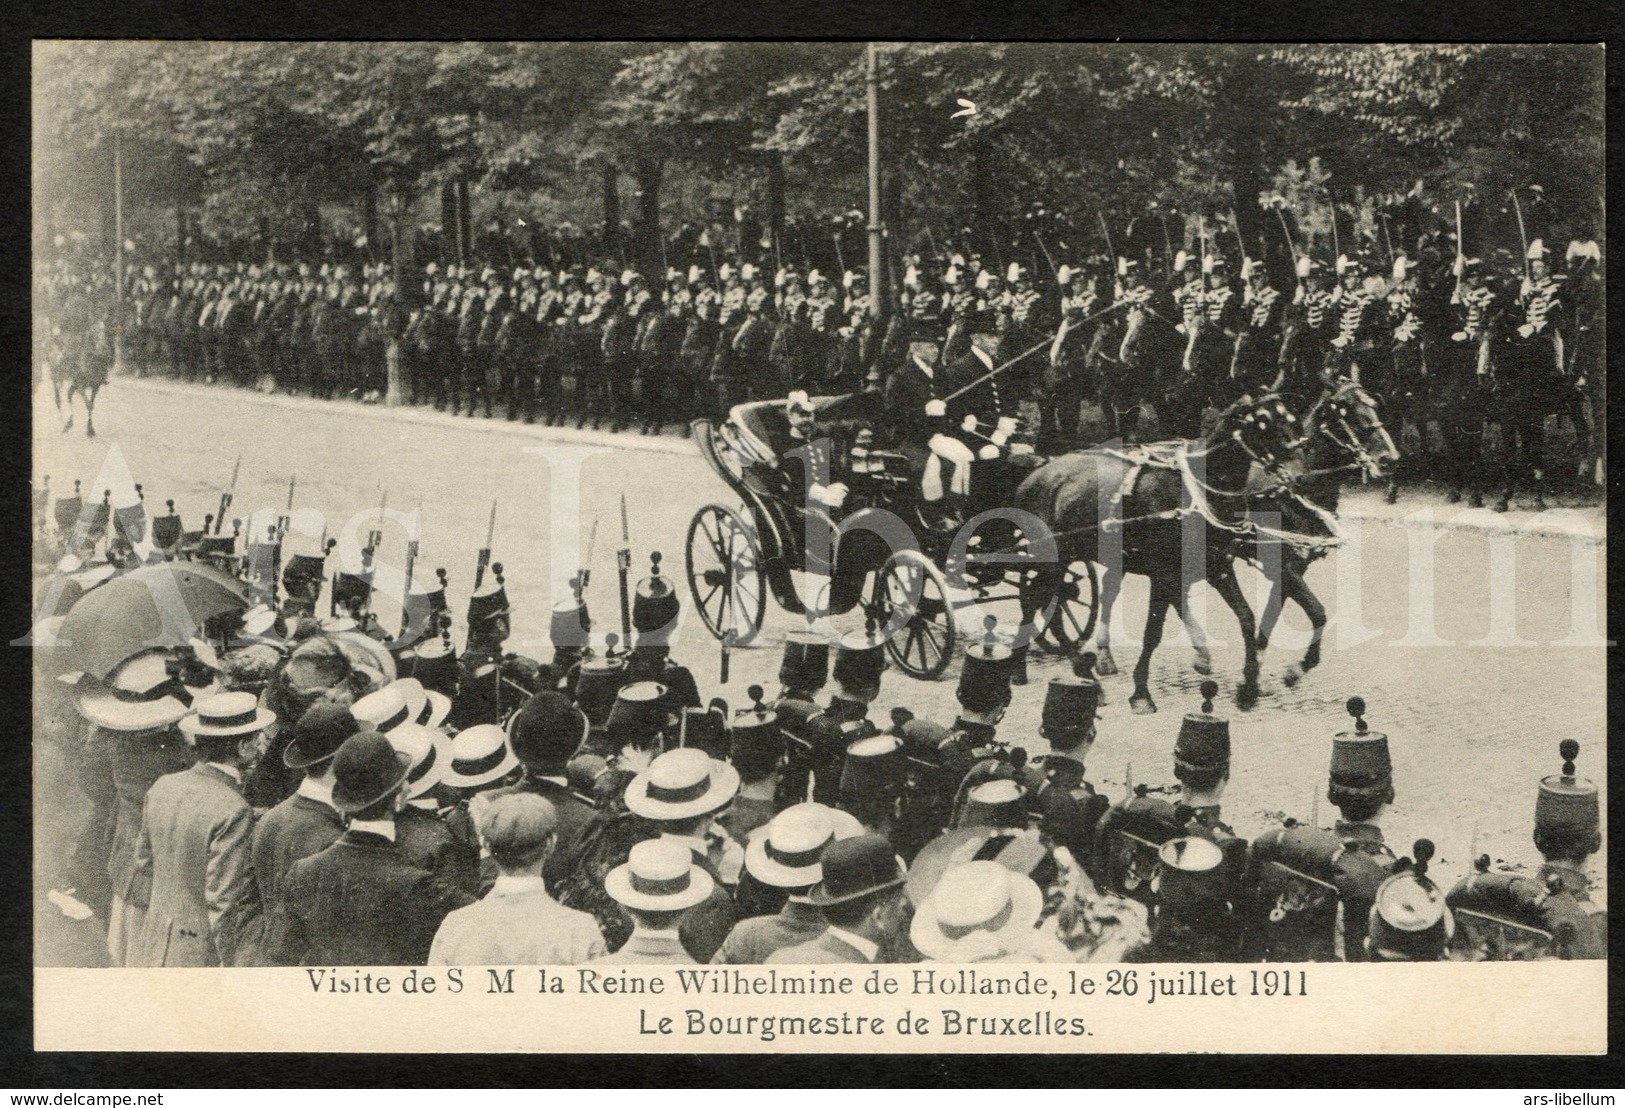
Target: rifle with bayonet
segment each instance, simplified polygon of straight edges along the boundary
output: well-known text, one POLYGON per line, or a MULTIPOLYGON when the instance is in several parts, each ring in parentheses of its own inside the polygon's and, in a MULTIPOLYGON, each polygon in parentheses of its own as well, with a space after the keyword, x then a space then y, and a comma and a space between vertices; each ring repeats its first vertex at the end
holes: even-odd
POLYGON ((617 563, 622 639, 629 651, 632 641, 632 628, 629 584, 631 567, 631 555, 628 518, 624 492, 620 499, 622 545, 617 552, 617 563))
POLYGON ((232 475, 227 489, 222 493, 218 510, 214 517, 213 528, 213 535, 219 535, 225 519, 227 511, 231 506, 234 498, 234 491, 240 468, 240 454, 234 463, 232 475))
POLYGON ((483 582, 484 576, 490 564, 497 507, 497 500, 494 498, 491 506, 484 546, 478 552, 473 591, 477 594, 483 582))
MULTIPOLYGON (((403 608, 401 629, 398 637, 404 639, 409 632, 412 615, 412 592, 415 564, 419 550, 419 535, 415 528, 407 544, 402 601, 403 608)), ((420 520, 422 507, 421 502, 418 509, 418 517, 420 520)))

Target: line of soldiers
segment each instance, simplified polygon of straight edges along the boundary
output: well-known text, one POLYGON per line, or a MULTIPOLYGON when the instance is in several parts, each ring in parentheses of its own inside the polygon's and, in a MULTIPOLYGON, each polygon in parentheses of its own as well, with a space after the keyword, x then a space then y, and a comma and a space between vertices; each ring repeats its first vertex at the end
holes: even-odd
POLYGON ((887 648, 873 624, 833 641, 807 630, 786 638, 776 697, 753 685, 741 710, 701 697, 695 677, 669 656, 681 604, 656 555, 629 601, 629 635, 595 634, 581 578, 549 614, 549 663, 507 651, 511 614, 500 564, 491 563, 468 601, 464 650, 453 650, 445 576, 409 592, 399 636, 382 631, 368 571, 324 573, 325 554, 294 554, 269 581, 254 547, 123 509, 109 514, 65 497, 57 521, 74 553, 46 583, 42 619, 68 618, 81 599, 139 565, 210 564, 262 602, 214 617, 188 648, 139 648, 100 678, 69 674, 37 682, 37 727, 72 754, 92 809, 74 854, 78 884, 52 898, 106 922, 111 957, 127 965, 707 962, 1470 960, 1604 957, 1606 924, 1583 871, 1601 843, 1599 789, 1577 773, 1578 743, 1560 743, 1561 771, 1540 781, 1533 820, 1538 869, 1494 870, 1483 856, 1455 886, 1439 883, 1427 839, 1398 857, 1381 830, 1396 790, 1387 737, 1367 726, 1364 701, 1350 698, 1353 726, 1332 736, 1326 795, 1341 817, 1329 828, 1312 816, 1244 841, 1223 821, 1222 802, 1234 759, 1228 722, 1213 713, 1214 682, 1173 740, 1170 785, 1131 784, 1115 804, 1086 777, 1104 696, 1088 655, 1045 686, 1037 757, 999 728, 1019 686, 1011 649, 989 634, 968 648, 949 726, 897 709, 877 720, 887 648))

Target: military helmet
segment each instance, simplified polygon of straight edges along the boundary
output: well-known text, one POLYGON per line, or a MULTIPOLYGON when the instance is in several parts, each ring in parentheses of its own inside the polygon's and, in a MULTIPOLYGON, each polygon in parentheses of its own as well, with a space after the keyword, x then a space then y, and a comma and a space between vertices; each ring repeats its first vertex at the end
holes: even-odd
POLYGON ((1548 776, 1541 780, 1536 800, 1535 823, 1537 831, 1586 832, 1600 827, 1598 787, 1590 780, 1576 776, 1575 763, 1580 750, 1579 743, 1571 738, 1560 742, 1559 751, 1563 764, 1561 774, 1548 776))
POLYGON ((676 626, 681 605, 671 580, 661 574, 661 552, 655 551, 650 554, 651 564, 650 575, 638 583, 632 609, 632 624, 638 632, 638 645, 665 646, 676 626))
POLYGON ((1093 674, 1095 655, 1089 651, 1074 659, 1074 673, 1052 678, 1047 687, 1041 716, 1040 735, 1049 742, 1052 748, 1060 750, 1072 749, 1089 740, 1093 735, 1098 706, 1102 703, 1104 690, 1093 674))
POLYGON ((1178 836, 1167 840, 1157 849, 1160 865, 1159 902, 1165 909, 1176 909, 1225 900, 1224 883, 1221 868, 1224 859, 1222 850, 1214 843, 1206 839, 1192 836, 1178 836))
POLYGON ((584 596, 579 593, 579 577, 571 581, 571 596, 554 604, 550 612, 549 641, 555 650, 579 650, 587 644, 591 623, 587 604, 584 596))
POLYGON ((1378 886, 1370 914, 1366 948, 1374 959, 1394 961, 1435 961, 1441 958, 1454 933, 1454 921, 1444 893, 1427 875, 1428 864, 1434 854, 1434 844, 1425 838, 1414 843, 1415 863, 1405 866, 1378 886))
POLYGON ((1364 699, 1357 696, 1347 700, 1347 711, 1355 720, 1355 730, 1338 732, 1334 737, 1329 779, 1332 786, 1354 793, 1387 791, 1392 787, 1392 767, 1386 734, 1370 731, 1364 717, 1366 706, 1364 699))
POLYGON ((705 751, 710 757, 720 760, 726 759, 729 753, 730 733, 728 722, 728 707, 725 700, 715 696, 707 707, 683 707, 678 721, 678 746, 683 747, 694 747, 705 751))
POLYGON ((832 667, 833 678, 848 691, 877 695, 882 672, 886 669, 885 652, 885 638, 878 633, 875 619, 867 619, 865 631, 852 631, 840 639, 832 667))
POLYGON ((1187 713, 1182 721, 1174 752, 1176 772, 1228 770, 1230 759, 1230 737, 1227 719, 1213 714, 1214 700, 1218 693, 1218 683, 1206 679, 1201 686, 1203 701, 1200 711, 1187 713))
POLYGON ((778 674, 779 683, 785 690, 813 695, 827 683, 830 664, 830 646, 827 640, 808 630, 793 630, 786 635, 783 654, 778 674))
POLYGON ((906 763, 902 740, 897 736, 883 733, 856 740, 847 748, 839 785, 840 807, 850 810, 861 808, 864 804, 894 798, 902 789, 906 774, 906 763))
POLYGON ((975 712, 987 712, 1006 705, 1010 702, 1011 666, 1012 653, 1009 648, 997 642, 994 630, 995 617, 989 616, 984 620, 985 630, 983 641, 968 647, 956 692, 956 698, 964 710, 975 712))
POLYGON ((168 510, 166 515, 152 519, 152 537, 154 545, 167 552, 173 552, 177 547, 184 529, 180 518, 174 509, 174 500, 166 500, 166 506, 168 510))
POLYGON ((509 600, 506 595, 501 563, 496 563, 491 566, 494 583, 470 596, 467 611, 467 622, 471 628, 487 623, 499 617, 504 617, 510 614, 509 600))
POLYGON ((620 686, 602 726, 609 738, 620 745, 649 746, 669 727, 675 722, 669 709, 669 687, 654 681, 636 681, 620 686))
POLYGON ((334 602, 340 610, 359 608, 367 603, 371 595, 373 584, 373 575, 371 569, 359 574, 340 572, 336 573, 333 579, 331 595, 334 602))
POLYGON ((958 826, 966 827, 1026 828, 1028 823, 1027 792, 1018 781, 1006 776, 999 776, 976 785, 968 790, 965 807, 958 826))
POLYGON ((577 705, 596 728, 605 724, 621 687, 628 682, 624 659, 612 656, 603 656, 582 660, 574 693, 577 705))

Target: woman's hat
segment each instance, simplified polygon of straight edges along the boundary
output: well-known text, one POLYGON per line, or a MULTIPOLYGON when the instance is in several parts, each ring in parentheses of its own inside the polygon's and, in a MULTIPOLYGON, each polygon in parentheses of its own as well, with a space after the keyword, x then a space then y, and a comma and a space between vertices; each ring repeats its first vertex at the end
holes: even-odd
POLYGON ((653 839, 635 844, 631 849, 626 863, 610 871, 604 879, 604 890, 620 904, 631 909, 649 912, 676 912, 698 905, 709 897, 714 887, 714 881, 706 871, 695 864, 690 850, 680 843, 664 839, 653 839))
POLYGON ((1035 927, 1043 907, 1043 893, 1033 881, 994 861, 969 861, 948 868, 915 913, 910 931, 911 942, 925 957, 942 962, 969 962, 1007 952, 1035 927))
POLYGON ((406 721, 387 733, 387 738, 396 751, 408 756, 409 764, 406 779, 406 795, 409 800, 421 797, 442 781, 452 761, 451 740, 442 731, 406 721))
POLYGON ((342 813, 349 814, 363 810, 393 795, 407 777, 409 766, 407 756, 396 751, 386 736, 375 731, 362 731, 345 740, 334 759, 333 805, 342 813))
POLYGON ((718 811, 730 803, 738 791, 740 780, 737 770, 729 764, 712 758, 703 751, 693 748, 678 748, 659 755, 627 788, 624 800, 629 811, 653 820, 666 821, 687 819, 718 811))
POLYGON ((276 721, 276 714, 260 706, 258 700, 253 694, 245 692, 227 692, 198 700, 192 713, 179 721, 179 728, 193 744, 199 739, 245 736, 261 731, 276 721))
POLYGON ((283 752, 283 762, 288 768, 301 770, 334 757, 345 740, 363 729, 346 705, 328 701, 321 701, 312 705, 300 716, 293 729, 293 737, 283 752))
POLYGON ((158 650, 136 655, 114 669, 102 683, 88 680, 78 699, 78 712, 89 722, 104 729, 123 732, 139 732, 172 726, 187 716, 195 702, 219 692, 221 687, 213 674, 197 669, 189 675, 195 680, 209 677, 208 684, 186 685, 188 672, 172 673, 174 659, 168 651, 158 650))
POLYGON ((752 877, 771 887, 792 889, 807 888, 822 880, 821 858, 825 849, 836 841, 857 837, 864 832, 861 823, 849 813, 817 803, 808 802, 790 806, 779 813, 768 823, 751 833, 745 852, 745 867, 752 877))
POLYGON ((847 902, 902 885, 906 877, 902 865, 885 836, 865 834, 831 843, 823 853, 820 860, 824 876, 808 897, 812 904, 822 907, 847 902))
POLYGON ((451 763, 443 778, 443 783, 460 788, 476 788, 501 779, 514 769, 519 763, 509 744, 507 735, 498 724, 476 724, 461 731, 451 740, 451 763))
POLYGON ((401 724, 416 721, 427 705, 426 693, 419 682, 408 678, 407 682, 398 680, 358 699, 351 705, 351 712, 363 728, 388 733, 401 724))

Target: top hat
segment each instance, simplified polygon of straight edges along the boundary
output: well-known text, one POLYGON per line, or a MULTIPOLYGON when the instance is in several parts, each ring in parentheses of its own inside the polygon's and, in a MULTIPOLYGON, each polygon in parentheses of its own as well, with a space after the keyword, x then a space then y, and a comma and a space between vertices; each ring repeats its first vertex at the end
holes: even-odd
POLYGON ((616 656, 605 655, 584 659, 580 664, 575 690, 575 698, 577 705, 596 728, 604 725, 613 707, 620 688, 627 683, 628 675, 624 659, 616 656))
POLYGON ((1043 893, 1035 882, 995 861, 971 860, 949 867, 917 908, 910 927, 910 941, 926 958, 942 962, 974 962, 1011 951, 1033 932, 1043 907, 1043 893))
POLYGON ((653 820, 664 821, 688 819, 719 811, 732 801, 739 788, 739 774, 733 767, 692 748, 678 748, 661 754, 626 787, 625 802, 629 811, 653 820))
POLYGON ((1366 707, 1363 698, 1356 696, 1347 701, 1347 710, 1355 719, 1355 729, 1334 734, 1332 755, 1329 774, 1331 783, 1347 790, 1386 789, 1392 782, 1392 767, 1386 735, 1369 730, 1364 717, 1366 707))
POLYGON ((729 760, 737 763, 742 760, 748 763, 767 761, 776 754, 782 758, 786 741, 777 710, 768 707, 763 701, 763 688, 759 685, 752 685, 746 690, 752 705, 741 710, 733 716, 729 746, 729 760))
POLYGON ((1576 776, 1575 764, 1580 748, 1577 741, 1568 738, 1560 743, 1559 753, 1563 759, 1562 774, 1544 777, 1540 782, 1536 800, 1535 823, 1537 830, 1588 831, 1599 827, 1599 793, 1596 785, 1589 780, 1576 776))
POLYGON ((669 709, 669 688, 664 684, 647 680, 628 683, 620 688, 603 725, 608 736, 619 745, 647 746, 654 742, 673 721, 669 709))
POLYGON ((811 696, 824 686, 828 680, 830 661, 830 649, 828 641, 809 631, 793 630, 786 635, 783 655, 778 675, 779 682, 787 692, 811 696))
POLYGON ((473 725, 457 733, 451 741, 451 761, 443 778, 446 784, 460 788, 477 788, 502 779, 520 764, 503 729, 497 724, 484 723, 473 725))
POLYGON ((885 639, 876 631, 876 621, 869 619, 863 632, 854 631, 842 637, 839 641, 832 669, 834 679, 848 691, 873 695, 878 694, 881 673, 885 670, 885 639))
POLYGON ((1201 711, 1187 713, 1183 719, 1174 750, 1175 767, 1177 772, 1223 770, 1228 768, 1230 760, 1230 738, 1227 719, 1213 714, 1213 702, 1218 693, 1218 683, 1206 679, 1201 686, 1203 701, 1201 711))
POLYGON ((1415 863, 1400 870, 1379 885, 1370 913, 1367 948, 1374 959, 1397 961, 1435 961, 1441 958, 1454 932, 1454 921, 1443 892, 1427 875, 1428 863, 1434 854, 1434 843, 1421 838, 1414 845, 1415 863))
POLYGON ((516 756, 530 769, 548 774, 556 774, 559 767, 565 766, 585 741, 590 724, 584 714, 562 694, 553 690, 543 690, 530 697, 509 720, 507 726, 511 746, 516 756))
POLYGON ((406 796, 409 801, 422 797, 443 780, 451 762, 451 739, 442 731, 407 721, 388 732, 387 738, 396 751, 407 756, 406 796))
POLYGON ((793 805, 780 812, 768 823, 750 834, 745 853, 745 870, 758 881, 773 888, 788 889, 808 888, 823 879, 821 859, 826 849, 835 842, 863 834, 862 824, 849 813, 817 803, 808 802, 793 805))
POLYGON ((609 872, 604 879, 604 890, 614 899, 627 908, 649 912, 673 912, 688 909, 706 900, 714 889, 714 881, 708 873, 694 862, 692 852, 680 842, 656 838, 632 845, 627 861, 609 872))
POLYGON ((990 616, 985 619, 986 628, 983 641, 967 647, 965 659, 956 691, 956 699, 965 710, 973 712, 986 712, 1008 704, 1010 700, 1011 668, 1012 651, 996 641, 993 629, 995 617, 990 616))
POLYGON ((1074 660, 1074 673, 1052 678, 1047 687, 1041 716, 1040 735, 1050 743, 1052 748, 1063 750, 1077 747, 1093 736, 1098 707, 1103 699, 1103 688, 1092 672, 1094 657, 1092 653, 1086 653, 1074 660))
POLYGON ((812 904, 821 907, 844 903, 900 886, 905 880, 903 869, 887 839, 879 835, 867 834, 840 840, 827 846, 821 857, 822 879, 808 897, 812 904))
POLYGON ((1172 909, 1225 899, 1221 869, 1224 858, 1221 848, 1207 839, 1190 836, 1169 838, 1158 849, 1161 872, 1158 894, 1160 904, 1172 909))
POLYGON ((187 669, 167 650, 154 650, 139 654, 121 663, 100 683, 91 682, 78 697, 78 711, 88 722, 107 730, 126 732, 146 731, 175 725, 192 711, 194 703, 221 690, 214 674, 199 667, 187 669), (187 684, 188 678, 207 683, 187 684))
POLYGON ((362 729, 347 706, 329 701, 319 701, 304 712, 294 726, 292 739, 282 753, 284 764, 291 769, 304 769, 332 758, 337 752, 345 740, 362 729))
POLYGON ((196 743, 199 739, 224 738, 250 735, 263 730, 276 721, 276 714, 260 706, 256 697, 249 692, 223 692, 197 701, 191 714, 180 720, 178 726, 189 742, 196 743))
POLYGON ((363 731, 346 738, 335 756, 333 765, 334 783, 332 794, 333 804, 341 813, 350 814, 363 810, 391 796, 408 777, 409 757, 396 751, 386 736, 375 731, 363 731))
POLYGON ((658 550, 650 554, 651 566, 650 575, 639 582, 633 602, 632 623, 638 634, 638 645, 665 646, 676 626, 681 605, 671 579, 661 574, 661 555, 658 550))
POLYGON ((1026 828, 1028 822, 1027 793, 1020 783, 1008 777, 995 777, 972 787, 968 792, 960 827, 1026 828))

